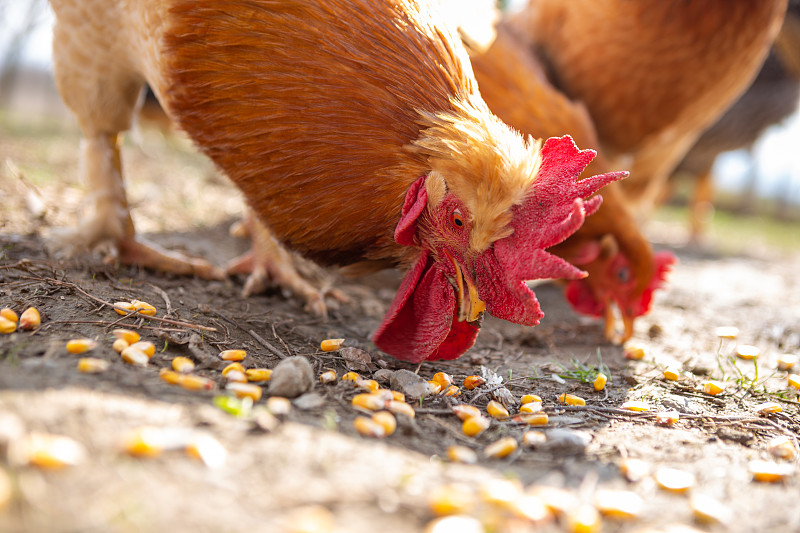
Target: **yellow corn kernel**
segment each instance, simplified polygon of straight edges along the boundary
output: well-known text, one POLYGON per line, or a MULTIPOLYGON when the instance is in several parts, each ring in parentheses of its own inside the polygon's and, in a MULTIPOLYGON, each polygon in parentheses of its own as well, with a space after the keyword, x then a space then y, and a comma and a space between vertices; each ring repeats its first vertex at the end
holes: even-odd
POLYGON ((41 323, 41 316, 37 308, 33 307, 28 307, 20 316, 18 325, 20 329, 25 330, 31 330, 37 328, 41 323))
POLYGON ((131 345, 124 339, 119 338, 114 341, 112 345, 112 349, 118 353, 120 353, 125 349, 129 347, 131 345))
POLYGON ((80 354, 91 350, 95 348, 97 344, 94 340, 86 338, 80 339, 72 339, 66 343, 66 348, 69 353, 76 354, 80 354))
POLYGON ((410 418, 415 418, 415 411, 413 407, 408 403, 402 402, 396 400, 392 400, 386 403, 385 408, 396 415, 398 414, 402 414, 410 418))
POLYGON ((619 466, 622 474, 627 480, 634 483, 640 481, 649 475, 650 471, 650 467, 649 464, 642 460, 633 458, 626 458, 621 461, 619 466))
POLYGON ((379 398, 383 401, 386 402, 392 401, 394 398, 392 392, 386 389, 378 389, 372 392, 368 393, 379 398))
POLYGON ((227 451, 219 441, 209 435, 200 434, 191 436, 189 441, 184 448, 187 455, 201 461, 210 468, 218 468, 223 467, 227 459, 227 451))
POLYGON ((537 403, 541 403, 542 401, 541 397, 537 395, 529 394, 527 394, 522 396, 521 400, 521 404, 525 404, 537 402, 537 403))
POLYGON ((8 307, 0 309, 0 317, 4 318, 16 324, 18 322, 19 318, 16 312, 11 309, 12 308, 6 308, 8 307))
POLYGON ((644 358, 646 354, 644 347, 636 345, 632 345, 625 348, 624 353, 624 358, 632 360, 640 360, 644 358))
POLYGON ((361 379, 361 377, 358 373, 350 371, 342 375, 342 381, 351 381, 355 383, 356 382, 361 379))
POLYGON ((794 473, 794 466, 791 464, 782 464, 760 460, 754 460, 749 463, 749 470, 755 481, 764 482, 776 482, 781 481, 794 473))
POLYGON ((794 374, 790 374, 788 377, 788 385, 796 389, 800 390, 800 375, 794 374))
POLYGON ((375 380, 363 379, 356 381, 356 386, 360 388, 369 392, 373 392, 377 391, 380 387, 379 383, 375 380))
POLYGON ((136 366, 144 367, 148 366, 149 358, 145 353, 138 349, 130 346, 123 350, 120 354, 123 360, 129 364, 136 366))
POLYGON ((505 420, 510 416, 508 411, 503 405, 496 401, 490 400, 487 405, 486 409, 489 415, 496 419, 501 420, 505 420))
POLYGON ((480 415, 470 417, 463 421, 462 428, 463 433, 468 436, 476 436, 488 429, 491 423, 490 420, 480 415))
POLYGON ((733 339, 737 339, 739 332, 739 328, 732 326, 723 326, 715 328, 715 335, 720 338, 733 339))
POLYGON ((691 488, 694 484, 695 478, 693 474, 689 472, 673 468, 663 467, 657 470, 654 477, 657 484, 664 489, 673 492, 684 492, 691 488))
POLYGON ((530 402, 528 403, 522 404, 519 410, 520 414, 531 414, 539 412, 543 410, 543 406, 541 402, 530 402))
POLYGON ((517 480, 505 479, 491 479, 480 484, 479 490, 479 494, 481 501, 498 509, 514 510, 515 502, 519 500, 523 496, 521 484, 517 480))
POLYGON ((341 346, 344 343, 345 339, 342 338, 338 339, 327 339, 320 342, 320 348, 322 351, 329 352, 338 350, 341 346))
POLYGON ((363 436, 369 437, 380 438, 387 435, 383 426, 369 418, 359 416, 354 419, 354 426, 357 432, 363 436))
POLYGON ((234 362, 229 364, 222 370, 221 374, 224 378, 229 373, 233 371, 237 371, 243 374, 245 370, 244 366, 238 362, 234 362))
POLYGON ((288 398, 277 396, 273 396, 267 399, 266 405, 267 409, 275 416, 285 416, 289 414, 292 407, 291 402, 288 398))
POLYGON ((476 407, 471 405, 463 404, 459 404, 452 407, 453 411, 456 416, 463 421, 471 417, 477 416, 481 416, 480 410, 476 407))
POLYGON ((219 353, 220 359, 227 361, 241 361, 245 359, 247 354, 245 350, 233 349, 235 350, 225 350, 219 353))
POLYGON ((232 370, 226 374, 225 378, 228 383, 248 383, 248 379, 245 373, 241 372, 238 370, 232 370))
POLYGON ((450 461, 453 462, 468 464, 472 464, 476 463, 478 458, 476 453, 471 449, 464 446, 456 445, 448 446, 447 452, 447 456, 450 461))
POLYGON ((159 370, 159 377, 167 383, 175 385, 179 384, 183 376, 181 373, 164 368, 159 370))
POLYGON ((171 363, 172 367, 176 372, 185 373, 189 373, 193 371, 195 367, 195 363, 190 359, 186 357, 182 356, 178 356, 173 358, 171 363))
POLYGON ((472 491, 463 486, 457 485, 442 485, 433 489, 429 494, 429 506, 431 511, 438 516, 452 515, 470 512, 475 507, 475 496, 472 491))
POLYGON ((378 396, 367 393, 362 393, 354 396, 351 402, 354 408, 355 407, 372 411, 376 411, 384 408, 386 401, 382 398, 378 396))
POLYGON ((636 401, 633 400, 625 402, 621 405, 621 409, 635 411, 639 412, 644 411, 650 411, 650 406, 647 402, 641 401, 636 401))
POLYGON ((486 457, 493 458, 504 458, 518 449, 518 442, 512 437, 504 437, 486 446, 483 452, 486 457))
POLYGON ((442 394, 447 397, 454 397, 459 396, 461 392, 457 385, 451 385, 446 388, 442 394))
POLYGON ((165 440, 162 431, 156 428, 150 427, 143 427, 130 432, 125 438, 123 444, 123 449, 129 454, 136 457, 156 457, 164 451, 165 445, 165 440))
POLYGON ((106 371, 109 367, 109 362, 102 359, 86 357, 79 359, 77 367, 78 371, 84 373, 101 373, 106 371))
POLYGON ((190 374, 180 375, 178 383, 182 388, 189 390, 208 390, 213 389, 215 385, 214 381, 203 377, 190 374))
POLYGON ((485 379, 479 376, 475 375, 469 375, 464 380, 464 388, 468 390, 472 390, 484 384, 485 384, 485 379))
POLYGON ((380 411, 372 414, 371 420, 376 423, 383 427, 385 436, 392 435, 395 431, 397 426, 397 422, 395 416, 391 412, 387 411, 380 411))
POLYGON ((452 376, 444 372, 438 372, 434 374, 431 380, 435 382, 440 384, 441 388, 443 390, 453 384, 453 380, 452 376))
POLYGON ((138 332, 126 329, 121 329, 112 330, 112 334, 118 339, 122 339, 130 345, 140 341, 140 336, 138 332))
POLYGON ((578 406, 583 406, 587 404, 584 399, 575 395, 565 393, 559 396, 558 399, 559 402, 569 405, 578 406))
POLYGON ((30 465, 44 469, 58 469, 79 464, 85 460, 87 453, 82 444, 68 437, 64 436, 40 433, 32 433, 14 441, 9 447, 8 453, 10 462, 30 465))
POLYGON ((670 367, 664 370, 663 375, 666 380, 675 381, 677 381, 680 377, 680 375, 679 370, 670 367))
POLYGON ((758 357, 760 353, 760 349, 755 346, 749 345, 737 345, 736 350, 736 355, 740 358, 746 360, 752 360, 758 357))
POLYGON ((233 392, 236 397, 241 398, 249 398, 256 402, 260 400, 262 395, 262 390, 260 386, 248 383, 231 382, 226 385, 226 390, 233 392))
POLYGON ((774 413, 778 413, 782 411, 782 406, 776 402, 764 402, 754 406, 754 410, 761 415, 765 415, 774 413))
POLYGON ((113 305, 115 311, 119 314, 124 316, 129 314, 135 312, 135 306, 129 302, 115 302, 113 305))
POLYGON ((608 379, 606 375, 601 372, 599 372, 596 377, 593 383, 593 386, 596 391, 600 391, 604 389, 608 379))
POLYGON ((430 393, 430 394, 434 395, 438 395, 442 390, 442 389, 441 385, 437 382, 429 380, 427 382, 430 393))
POLYGON ((618 519, 628 520, 637 518, 641 514, 644 503, 643 499, 633 491, 602 489, 595 494, 595 505, 597 509, 602 515, 618 519))
POLYGON ((731 510, 715 499, 705 495, 694 494, 690 499, 690 507, 697 522, 709 524, 720 524, 725 525, 729 523, 731 519, 731 510))
POLYGON ((523 435, 523 444, 527 447, 534 447, 543 444, 546 440, 546 435, 544 432, 535 430, 528 430, 523 435))
POLYGON ((140 341, 130 345, 130 347, 135 348, 141 351, 146 354, 148 358, 152 357, 155 353, 155 347, 153 343, 149 341, 140 341))
POLYGON ((587 504, 582 504, 574 508, 566 511, 566 515, 567 529, 572 533, 598 533, 601 531, 602 523, 599 512, 594 506, 587 504))
POLYGON ((337 380, 337 374, 335 370, 328 370, 320 375, 319 380, 322 384, 326 384, 333 383, 337 380))
POLYGON ((713 395, 717 395, 724 391, 724 387, 721 383, 713 381, 708 381, 703 383, 703 390, 706 394, 713 395))
POLYGON ((790 436, 782 436, 776 437, 767 442, 766 448, 773 456, 787 460, 794 460, 797 455, 797 448, 794 441, 790 436))
POLYGON ((4 317, 0 317, 0 333, 5 334, 9 334, 14 332, 17 328, 17 323, 8 319, 4 317))
POLYGON ((390 390, 391 395, 393 400, 401 402, 405 402, 405 395, 401 392, 393 390, 390 390))
POLYGON ((273 369, 263 368, 254 368, 250 369, 246 369, 244 372, 247 379, 252 382, 266 382, 270 381, 273 373, 273 369))
POLYGON ((532 426, 536 426, 547 425, 549 421, 549 418, 547 414, 541 411, 533 413, 525 413, 520 416, 521 420, 527 424, 532 426))
POLYGON ((796 365, 798 361, 798 356, 793 354, 781 354, 777 360, 777 368, 782 371, 788 371, 792 369, 796 365))
POLYGON ((657 425, 664 426, 671 426, 678 422, 680 416, 678 411, 663 411, 657 413, 655 421, 657 425))
POLYGON ((150 304, 146 302, 138 300, 132 300, 131 303, 134 309, 141 314, 148 316, 154 316, 156 313, 156 308, 150 304))

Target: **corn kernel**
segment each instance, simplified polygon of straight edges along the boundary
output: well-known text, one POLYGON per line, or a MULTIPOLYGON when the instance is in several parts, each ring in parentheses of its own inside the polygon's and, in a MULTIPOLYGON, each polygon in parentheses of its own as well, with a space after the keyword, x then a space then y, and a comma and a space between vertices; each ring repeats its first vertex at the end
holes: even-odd
POLYGON ((260 386, 248 383, 235 382, 231 382, 226 385, 226 390, 233 392, 236 397, 241 398, 249 397, 255 402, 260 401, 262 394, 262 390, 260 386))
POLYGON ((794 374, 790 374, 788 377, 788 385, 796 389, 800 390, 800 375, 794 374))
POLYGON ((777 360, 777 366, 779 370, 784 371, 788 371, 792 369, 796 365, 798 361, 798 356, 793 354, 781 354, 777 360))
POLYGON ((559 402, 569 405, 578 406, 583 406, 587 404, 584 399, 575 395, 565 393, 559 396, 558 399, 559 402))
POLYGON ((175 385, 179 384, 183 376, 181 373, 163 368, 159 372, 159 377, 167 383, 175 385))
POLYGON ((395 414, 402 414, 410 418, 415 418, 415 411, 413 407, 407 403, 394 400, 390 400, 392 401, 387 402, 385 406, 386 409, 395 414))
POLYGON ((736 355, 740 358, 746 360, 752 360, 758 357, 761 351, 757 347, 750 345, 737 345, 736 350, 736 355))
POLYGON ((229 372, 236 371, 243 373, 245 372, 245 368, 241 363, 237 362, 233 362, 224 367, 220 374, 225 378, 229 372))
POLYGON ((463 421, 471 417, 476 416, 481 416, 480 410, 476 407, 471 405, 463 404, 459 404, 452 407, 453 412, 457 417, 463 421))
POLYGON ((16 324, 18 322, 19 318, 16 312, 11 309, 12 308, 6 308, 8 307, 0 309, 0 317, 4 318, 16 324))
POLYGON ((486 446, 483 452, 486 457, 495 458, 504 458, 518 449, 518 442, 512 437, 504 437, 486 446))
POLYGON ((253 368, 251 369, 246 369, 244 373, 246 377, 249 381, 256 382, 265 382, 270 381, 273 373, 273 369, 263 368, 253 368))
POLYGON ((577 507, 566 511, 566 519, 568 530, 572 533, 600 533, 602 524, 599 513, 594 506, 587 504, 582 504, 577 507))
POLYGON ((333 383, 337 380, 337 374, 335 370, 328 370, 320 375, 319 380, 322 384, 326 384, 333 383))
POLYGON ((372 421, 383 427, 385 436, 391 436, 395 431, 397 426, 397 422, 395 416, 391 412, 387 411, 380 411, 373 414, 371 418, 372 421))
POLYGON ((476 463, 478 458, 476 453, 471 449, 464 446, 456 445, 448 446, 447 453, 448 459, 452 462, 468 464, 472 464, 476 463))
POLYGON ((120 353, 125 349, 129 347, 131 345, 124 339, 119 338, 121 339, 115 339, 115 340, 112 345, 112 349, 118 353, 120 353))
POLYGON ((755 481, 764 482, 775 482, 782 481, 794 473, 794 466, 790 464, 782 464, 759 460, 754 460, 749 463, 749 470, 755 481))
POLYGON ((731 516, 731 510, 715 499, 704 495, 694 494, 690 499, 690 506, 696 520, 701 523, 712 524, 720 524, 724 525, 730 522, 731 516))
POLYGON ((218 468, 223 467, 227 459, 227 452, 220 442, 208 435, 194 435, 185 447, 186 454, 201 461, 210 468, 218 468))
POLYGON ((782 411, 782 406, 776 402, 764 402, 754 406, 754 410, 758 413, 762 415, 766 415, 774 413, 778 413, 782 411))
POLYGON ((165 445, 165 440, 162 433, 159 429, 151 427, 143 427, 130 432, 125 438, 123 444, 124 450, 129 454, 136 457, 155 457, 159 455, 164 451, 165 445))
POLYGON ((320 348, 322 351, 329 352, 338 350, 344 342, 346 340, 342 338, 340 339, 327 339, 320 342, 320 348))
POLYGON ((213 389, 215 385, 214 381, 203 377, 190 374, 179 375, 178 383, 182 388, 195 391, 198 390, 208 390, 213 389))
POLYGON ((384 408, 386 401, 380 397, 367 393, 362 393, 354 396, 351 402, 354 408, 355 407, 372 411, 376 411, 384 408))
POLYGON ((219 353, 219 357, 223 360, 228 361, 241 361, 245 359, 247 354, 245 350, 233 349, 235 350, 225 350, 219 353))
POLYGON ((115 311, 119 314, 124 316, 129 314, 135 312, 135 306, 129 302, 115 302, 113 305, 115 311))
POLYGON ((194 362, 190 359, 186 357, 182 356, 178 356, 173 358, 171 363, 172 367, 176 372, 185 373, 189 373, 193 371, 195 367, 194 362))
POLYGON ((451 385, 446 388, 442 394, 447 397, 454 397, 459 396, 461 392, 457 385, 451 385))
POLYGON ((479 415, 470 417, 465 420, 462 425, 462 432, 468 436, 476 436, 486 430, 491 424, 489 419, 479 415))
POLYGON ((597 374, 597 375, 593 383, 593 386, 596 391, 600 391, 604 389, 608 379, 606 375, 601 372, 597 374))
POLYGON ((523 496, 521 484, 518 481, 509 479, 490 479, 480 485, 479 490, 480 499, 485 503, 499 509, 512 510, 517 500, 523 496))
POLYGON ((625 348, 624 353, 624 358, 632 360, 641 360, 645 357, 646 353, 644 347, 636 345, 632 345, 625 348))
POLYGON ((138 300, 132 300, 131 303, 134 309, 141 314, 148 316, 154 316, 156 313, 156 308, 150 304, 146 302, 138 300))
POLYGON ((694 485, 695 479, 694 475, 689 472, 673 468, 663 467, 657 470, 654 477, 658 485, 664 489, 674 492, 685 492, 694 485))
POLYGON ((534 447, 542 444, 546 442, 546 435, 544 432, 535 430, 528 430, 523 435, 523 444, 527 447, 534 447))
POLYGON ((378 389, 374 391, 368 393, 379 398, 383 401, 386 402, 392 401, 394 398, 392 392, 386 389, 378 389))
POLYGON ((248 379, 245 373, 238 370, 231 370, 225 376, 227 383, 248 383, 248 379))
POLYGON ((129 346, 123 350, 120 354, 123 360, 129 364, 136 366, 144 367, 148 366, 149 358, 145 353, 138 349, 129 346))
POLYGON ((602 515, 617 519, 626 520, 635 519, 641 514, 644 503, 643 499, 639 495, 634 492, 623 490, 616 490, 604 489, 598 491, 595 495, 595 505, 597 509, 602 515))
POLYGON ((405 395, 401 392, 393 390, 390 390, 391 395, 393 400, 401 402, 405 402, 405 395))
POLYGON ((291 410, 291 403, 289 399, 284 397, 277 396, 273 396, 268 399, 266 403, 266 407, 273 415, 278 416, 285 416, 289 414, 291 410))
POLYGON ((369 392, 373 392, 377 391, 380 387, 379 383, 375 380, 363 379, 356 381, 356 386, 361 389, 369 392))
POLYGON ((361 379, 361 377, 358 373, 350 371, 350 372, 345 373, 342 377, 342 381, 351 381, 355 383, 356 382, 361 379))
POLYGON ((650 411, 649 403, 642 401, 636 401, 632 400, 630 401, 624 402, 621 406, 622 409, 640 412, 643 411, 650 411))
POLYGON ((81 358, 78 362, 77 368, 79 372, 86 373, 101 373, 106 371, 109 367, 109 362, 102 359, 86 357, 88 358, 81 358))
POLYGON ((82 444, 68 437, 64 436, 40 433, 31 433, 19 439, 12 440, 9 446, 8 455, 10 463, 31 465, 43 469, 58 469, 79 464, 85 460, 87 453, 82 444))
POLYGON ((5 334, 9 334, 14 332, 17 328, 17 323, 8 319, 4 317, 0 317, 0 333, 5 334))
POLYGON ((370 437, 381 438, 387 435, 383 426, 369 418, 358 416, 354 421, 354 426, 357 432, 363 436, 370 437))
POLYGON ((453 384, 453 380, 452 376, 444 372, 438 372, 432 377, 431 381, 441 384, 440 385, 443 390, 453 384))
POLYGON ((703 390, 706 394, 713 395, 717 395, 724 391, 724 387, 721 383, 712 381, 708 381, 703 383, 703 390))
POLYGON ((534 413, 525 413, 520 416, 521 420, 527 424, 533 426, 547 425, 549 421, 549 418, 547 414, 541 411, 534 413))
POLYGON ((31 330, 37 328, 41 323, 41 316, 37 308, 33 307, 29 307, 21 314, 18 325, 20 329, 25 330, 31 330))
POLYGON ((663 377, 667 380, 672 381, 677 381, 680 377, 680 372, 676 369, 672 367, 665 369, 663 373, 663 377))
POLYGON ((648 476, 650 472, 650 468, 649 464, 642 460, 633 458, 626 458, 621 461, 619 466, 621 472, 626 479, 631 482, 637 482, 648 476))
POLYGON ((128 345, 130 345, 140 341, 140 336, 138 332, 126 329, 120 329, 112 330, 112 334, 118 339, 122 339, 127 342, 128 345))
POLYGON ((680 416, 678 411, 670 410, 672 411, 664 411, 656 413, 656 424, 662 426, 671 426, 678 422, 680 416))
POLYGON ((733 339, 737 339, 739 332, 739 328, 732 326, 724 326, 715 328, 715 335, 720 338, 733 339))
POLYGON ((434 395, 438 395, 442 390, 442 388, 440 384, 436 382, 429 380, 428 382, 427 380, 428 387, 430 394, 434 395))
POLYGON ((148 358, 152 357, 155 353, 155 347, 153 343, 149 341, 140 341, 130 345, 130 347, 135 348, 141 351, 146 354, 148 358))
POLYGON ((542 411, 543 407, 542 402, 530 402, 528 403, 522 404, 519 410, 520 414, 531 414, 536 413, 542 411))
POLYGON ((464 388, 468 390, 472 390, 484 384, 485 384, 485 379, 479 376, 475 375, 470 375, 472 376, 467 376, 464 380, 464 388))
POLYGON ((794 441, 790 436, 782 436, 776 437, 767 442, 766 447, 771 454, 776 457, 787 460, 794 460, 797 455, 797 448, 794 441))
POLYGON ((429 506, 431 511, 438 516, 451 515, 468 512, 473 508, 476 502, 473 492, 462 486, 458 485, 443 485, 433 489, 429 494, 429 506))
POLYGON ((66 343, 66 348, 68 352, 74 354, 78 354, 86 352, 91 350, 95 348, 97 344, 94 340, 86 338, 81 339, 72 339, 66 343))
POLYGON ((487 405, 486 409, 489 415, 496 419, 501 420, 505 420, 510 416, 508 411, 503 405, 496 401, 490 400, 487 405))
POLYGON ((523 404, 534 403, 534 402, 541 403, 542 401, 541 397, 537 395, 529 394, 525 394, 527 395, 523 395, 520 401, 522 405, 523 404))

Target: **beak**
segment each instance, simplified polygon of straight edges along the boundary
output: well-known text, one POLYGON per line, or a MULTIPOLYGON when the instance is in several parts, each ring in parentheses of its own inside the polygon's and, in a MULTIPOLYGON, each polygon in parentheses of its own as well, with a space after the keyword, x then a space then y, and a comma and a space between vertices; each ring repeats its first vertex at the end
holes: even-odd
POLYGON ((458 320, 461 322, 465 321, 470 322, 476 321, 486 309, 486 303, 479 298, 477 289, 473 283, 463 275, 462 270, 458 262, 447 254, 453 265, 456 273, 456 280, 458 292, 458 320), (466 286, 467 294, 465 295, 464 287, 466 286))
POLYGON ((634 317, 621 312, 620 313, 624 328, 622 336, 617 336, 616 327, 616 317, 614 311, 615 304, 611 302, 608 302, 605 309, 605 337, 614 344, 620 345, 632 337, 634 325, 634 317))

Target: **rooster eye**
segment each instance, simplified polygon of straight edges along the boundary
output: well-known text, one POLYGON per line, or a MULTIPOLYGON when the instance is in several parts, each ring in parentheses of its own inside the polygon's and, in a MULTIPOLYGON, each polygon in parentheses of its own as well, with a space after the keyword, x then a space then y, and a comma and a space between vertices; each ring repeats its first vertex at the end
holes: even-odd
POLYGON ((450 221, 453 226, 457 228, 461 228, 465 225, 460 211, 457 207, 451 214, 450 221))
POLYGON ((625 283, 629 280, 630 275, 628 267, 624 267, 619 270, 617 275, 620 282, 625 283))

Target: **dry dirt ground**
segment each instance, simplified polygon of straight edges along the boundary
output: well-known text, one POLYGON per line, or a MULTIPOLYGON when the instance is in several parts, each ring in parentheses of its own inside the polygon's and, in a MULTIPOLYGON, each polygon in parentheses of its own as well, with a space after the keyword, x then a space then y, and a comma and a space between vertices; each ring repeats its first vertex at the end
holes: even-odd
MULTIPOLYGON (((242 279, 209 282, 102 263, 98 258, 57 259, 46 253, 42 234, 48 227, 74 224, 83 192, 77 174, 78 134, 74 127, 3 116, 0 128, 0 307, 38 307, 44 319, 39 329, 0 336, 0 502, 0 531, 422 531, 435 519, 428 502, 445 486, 472 500, 460 513, 471 518, 448 531, 526 531, 582 531, 565 516, 540 515, 534 497, 524 506, 511 505, 491 481, 512 480, 511 487, 553 496, 561 488, 584 507, 608 489, 631 491, 644 500, 637 519, 603 518, 603 531, 800 531, 799 478, 795 473, 779 483, 754 482, 747 465, 759 458, 796 468, 796 460, 775 459, 766 448, 769 440, 786 435, 796 449, 799 431, 797 391, 787 386, 787 372, 775 370, 779 354, 800 352, 800 256, 783 253, 725 256, 674 249, 680 259, 667 290, 658 293, 652 314, 638 321, 634 340, 647 350, 643 361, 626 360, 621 347, 604 342, 600 323, 573 315, 553 284, 535 288, 547 317, 533 329, 487 318, 475 348, 456 361, 407 365, 378 352, 369 340, 400 281, 396 272, 355 281, 325 276, 353 300, 332 310, 327 323, 306 314, 298 302, 277 291, 242 299, 242 279), (352 368, 339 353, 319 351, 320 340, 340 337, 371 356, 359 373, 368 379, 379 370, 409 369, 428 379, 444 370, 458 383, 484 368, 497 373, 517 403, 526 392, 541 396, 550 423, 537 429, 513 420, 495 421, 479 437, 465 437, 450 406, 463 402, 484 409, 493 392, 487 385, 452 398, 436 396, 410 401, 417 411, 414 419, 398 416, 398 431, 384 439, 365 438, 356 433, 351 399, 358 391, 350 383, 316 384, 277 425, 262 410, 268 391, 248 416, 236 417, 214 406, 214 398, 226 394, 215 354, 224 349, 246 349, 245 366, 272 368, 289 355, 307 357, 317 375, 329 367, 341 375, 352 368), (225 464, 208 466, 178 450, 168 450, 153 458, 135 458, 123 452, 125 436, 144 426, 213 437, 227 452, 225 464), (61 434, 77 441, 85 452, 78 464, 58 470, 38 469, 19 456, 26 438, 35 433, 61 434), (112 348, 112 328, 134 328, 158 347, 146 369, 127 365, 112 348), (216 382, 215 390, 188 391, 160 380, 158 372, 180 354, 198 362, 197 373, 216 382), (81 336, 99 341, 91 355, 111 363, 101 375, 77 372, 77 356, 66 352, 65 341, 81 336), (174 323, 117 315, 107 304, 136 298, 149 302, 174 323), (690 502, 696 496, 711 496, 725 507, 724 523, 701 524, 694 518, 690 502), (685 494, 661 489, 652 475, 666 466, 693 474, 694 484, 685 494), (483 448, 502 437, 513 437, 521 447, 502 460, 484 457, 483 448), (450 445, 463 445, 479 453, 476 465, 452 464, 445 453, 450 445), (651 473, 632 483, 620 468, 630 458, 643 460, 651 473), (737 342, 759 346, 758 364, 734 358, 737 342), (656 423, 656 411, 678 410, 681 419, 667 428, 656 423), (547 440, 534 447, 521 446, 524 431, 543 430, 547 440), (604 391, 596 392, 588 382, 601 366, 610 379, 604 391), (565 407, 556 400, 564 392, 585 397, 584 407, 565 407), (713 377, 726 387, 717 397, 703 393, 701 383, 713 377), (717 326, 738 326, 739 340, 722 340, 714 333, 717 326), (628 400, 645 400, 653 411, 640 413, 619 409, 628 400), (763 416, 753 408, 766 400, 780 404, 782 412, 763 416), (679 381, 665 381, 662 371, 670 365, 682 370, 679 381)), ((145 130, 124 148, 125 170, 138 228, 156 242, 208 258, 220 265, 246 249, 246 243, 228 236, 227 227, 241 212, 239 197, 181 137, 145 130)))

